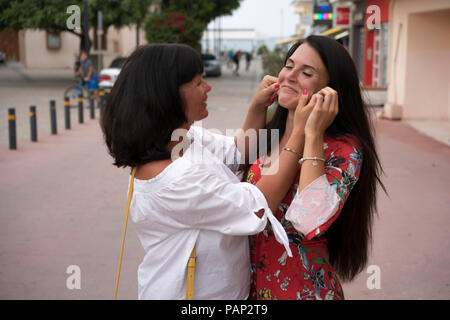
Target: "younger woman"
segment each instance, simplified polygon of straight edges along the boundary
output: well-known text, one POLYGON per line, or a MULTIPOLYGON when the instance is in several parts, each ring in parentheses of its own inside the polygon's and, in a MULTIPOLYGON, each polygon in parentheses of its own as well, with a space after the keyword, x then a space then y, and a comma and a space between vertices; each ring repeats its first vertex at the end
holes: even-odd
MULTIPOLYGON (((279 75, 278 108, 267 129, 280 131, 279 150, 287 150, 293 158, 300 161, 296 173, 290 179, 292 184, 274 214, 287 232, 294 258, 289 258, 276 243, 271 227, 251 237, 251 254, 252 276, 251 299, 345 299, 339 279, 350 280, 363 269, 367 261, 373 215, 376 207, 376 189, 380 174, 381 168, 376 150, 367 107, 362 100, 357 73, 353 62, 346 49, 333 39, 320 36, 310 36, 304 41, 297 42, 288 52, 284 66, 279 75), (287 142, 294 127, 295 115, 301 111, 310 115, 304 125, 304 133, 301 149, 291 148, 287 142), (301 102, 302 92, 311 96, 311 102, 306 106, 301 102)), ((262 157, 253 164, 247 174, 248 182, 256 184, 266 177, 262 171, 267 165, 268 157, 262 157)))

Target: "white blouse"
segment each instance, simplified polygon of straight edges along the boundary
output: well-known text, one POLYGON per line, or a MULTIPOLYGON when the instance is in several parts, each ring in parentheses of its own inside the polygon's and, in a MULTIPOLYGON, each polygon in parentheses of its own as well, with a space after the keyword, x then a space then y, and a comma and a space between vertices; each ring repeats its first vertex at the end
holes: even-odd
POLYGON ((138 299, 185 299, 186 292, 187 262, 195 243, 197 260, 195 274, 194 299, 247 299, 250 285, 250 269, 248 235, 255 234, 264 230, 268 219, 271 223, 277 240, 284 245, 289 256, 292 256, 286 232, 269 208, 266 199, 258 188, 251 184, 240 181, 230 169, 236 171, 239 165, 240 154, 235 145, 234 138, 215 134, 193 125, 188 133, 192 143, 181 158, 174 161, 155 177, 149 180, 135 179, 132 201, 130 207, 130 218, 135 224, 138 236, 146 254, 138 269, 138 299), (263 218, 258 218, 254 213, 264 208, 263 218))

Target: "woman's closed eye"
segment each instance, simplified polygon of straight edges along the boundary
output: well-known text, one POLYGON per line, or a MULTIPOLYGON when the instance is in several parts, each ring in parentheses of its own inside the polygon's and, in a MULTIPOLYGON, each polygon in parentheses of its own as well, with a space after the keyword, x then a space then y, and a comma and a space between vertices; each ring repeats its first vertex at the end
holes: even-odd
MULTIPOLYGON (((292 65, 286 65, 283 67, 289 70, 291 70, 295 67, 292 65)), ((304 71, 301 72, 307 77, 311 77, 313 75, 304 71)))

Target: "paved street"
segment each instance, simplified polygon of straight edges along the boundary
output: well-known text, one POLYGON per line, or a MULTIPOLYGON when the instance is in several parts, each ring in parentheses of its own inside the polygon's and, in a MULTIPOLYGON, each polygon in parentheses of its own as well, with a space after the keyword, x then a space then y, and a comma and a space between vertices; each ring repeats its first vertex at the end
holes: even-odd
MULTIPOLYGON (((29 134, 24 127, 18 142, 18 151, 9 151, 5 138, 6 106, 14 103, 13 95, 25 111, 24 121, 29 125, 27 116, 30 99, 41 100, 44 115, 48 117, 48 99, 62 96, 61 90, 70 84, 70 73, 56 71, 46 85, 39 73, 22 75, 11 70, 0 70, 0 214, 0 299, 112 299, 122 234, 129 171, 112 167, 112 158, 107 154, 97 120, 90 120, 85 112, 85 124, 76 124, 76 115, 72 116, 72 130, 64 130, 62 117, 58 119, 59 135, 39 131, 39 143, 29 142, 29 134), (81 289, 69 290, 65 283, 70 275, 65 272, 70 265, 79 266, 81 271, 81 289)), ((379 193, 379 216, 375 222, 373 250, 368 265, 378 266, 381 273, 381 288, 369 290, 365 283, 370 275, 364 271, 351 283, 343 285, 346 299, 450 299, 450 249, 449 232, 450 148, 423 135, 401 122, 375 120, 379 150, 386 174, 383 178, 390 196, 379 193)), ((243 123, 246 110, 260 79, 260 66, 255 62, 248 73, 241 69, 241 77, 235 77, 223 66, 224 74, 221 78, 206 78, 213 88, 208 99, 209 117, 202 122, 205 127, 218 129, 237 128, 243 123)), ((128 229, 118 299, 137 299, 136 270, 144 254, 130 222, 128 229)))

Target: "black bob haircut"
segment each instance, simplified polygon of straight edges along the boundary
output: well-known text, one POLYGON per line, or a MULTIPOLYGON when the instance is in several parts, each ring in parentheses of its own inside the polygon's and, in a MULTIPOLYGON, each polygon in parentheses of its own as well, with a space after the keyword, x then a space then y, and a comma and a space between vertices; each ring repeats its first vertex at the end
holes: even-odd
POLYGON ((170 152, 165 148, 171 139, 172 131, 188 122, 181 101, 179 90, 180 86, 191 81, 195 76, 203 73, 203 66, 201 57, 197 51, 187 45, 179 44, 149 44, 138 48, 131 54, 125 63, 102 109, 100 123, 109 153, 114 159, 114 165, 118 167, 132 167, 157 160, 170 159, 170 152))

